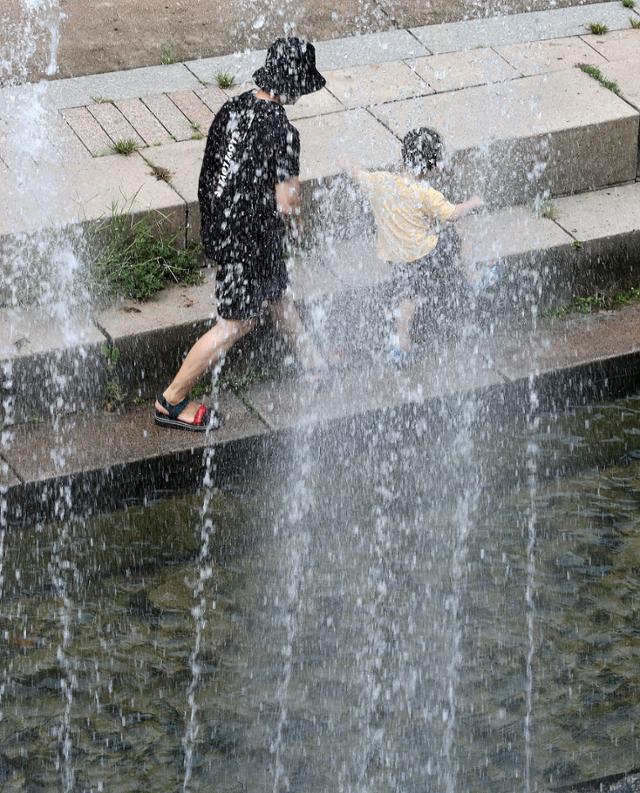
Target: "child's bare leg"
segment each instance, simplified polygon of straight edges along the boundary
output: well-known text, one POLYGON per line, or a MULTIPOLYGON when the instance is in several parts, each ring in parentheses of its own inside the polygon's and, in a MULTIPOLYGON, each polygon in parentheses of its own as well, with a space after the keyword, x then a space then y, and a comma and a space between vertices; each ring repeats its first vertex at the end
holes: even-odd
MULTIPOLYGON (((171 384, 163 393, 168 402, 175 405, 184 399, 206 371, 214 367, 237 341, 249 332, 255 325, 255 320, 226 320, 219 317, 216 324, 199 339, 190 350, 178 372, 171 384)), ((198 409, 198 404, 191 402, 179 416, 180 421, 192 422, 198 409)), ((156 409, 163 413, 168 412, 156 401, 156 409)))
POLYGON ((271 312, 276 325, 283 334, 292 349, 305 369, 315 369, 324 368, 326 364, 323 358, 303 324, 296 306, 291 296, 287 294, 277 302, 271 305, 271 312))
POLYGON ((412 348, 412 329, 417 307, 417 300, 404 299, 400 304, 397 311, 396 325, 397 345, 400 349, 406 352, 410 352, 412 348))

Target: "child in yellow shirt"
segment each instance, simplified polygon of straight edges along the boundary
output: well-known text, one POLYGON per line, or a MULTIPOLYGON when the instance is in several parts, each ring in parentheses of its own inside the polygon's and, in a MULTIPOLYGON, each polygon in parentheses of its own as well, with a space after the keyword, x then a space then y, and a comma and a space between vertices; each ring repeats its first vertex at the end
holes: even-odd
POLYGON ((351 168, 352 176, 363 188, 369 199, 376 222, 378 255, 390 263, 394 271, 394 297, 398 304, 396 311, 396 334, 392 341, 390 357, 395 364, 407 363, 412 354, 412 329, 419 297, 430 293, 434 301, 441 301, 448 296, 442 293, 455 283, 455 275, 459 275, 460 259, 460 240, 453 223, 469 213, 484 206, 483 200, 477 195, 460 204, 450 203, 443 194, 431 187, 428 181, 429 176, 438 166, 442 152, 442 140, 434 129, 423 127, 409 132, 403 140, 402 153, 404 169, 399 173, 382 171, 367 172, 359 168, 351 168))

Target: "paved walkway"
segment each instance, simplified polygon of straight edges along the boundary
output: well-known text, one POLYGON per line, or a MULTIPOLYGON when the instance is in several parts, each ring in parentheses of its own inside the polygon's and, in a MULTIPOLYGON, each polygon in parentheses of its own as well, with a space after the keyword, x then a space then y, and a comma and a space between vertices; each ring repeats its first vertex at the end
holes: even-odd
MULTIPOLYGON (((313 184, 337 174, 336 153, 357 158, 366 166, 380 166, 398 159, 401 135, 412 125, 428 122, 442 129, 453 157, 460 190, 485 189, 497 204, 523 203, 546 188, 556 195, 632 180, 637 163, 630 160, 629 136, 637 135, 640 58, 640 31, 630 29, 630 16, 640 20, 640 14, 614 2, 559 10, 401 30, 317 43, 319 65, 328 77, 327 89, 300 102, 290 112, 300 129, 303 143, 302 177, 313 184), (509 149, 509 167, 495 169, 493 181, 478 170, 479 154, 501 142, 509 149), (597 67, 621 87, 620 99, 574 67, 583 61, 597 67), (594 153, 571 169, 566 143, 594 153), (587 25, 594 20, 607 24, 611 32, 600 36, 589 34, 587 25), (522 170, 533 172, 527 184, 511 167, 520 157, 522 170), (545 172, 537 172, 542 155, 550 163, 545 172), (594 134, 600 124, 607 124, 608 135, 594 134)), ((25 151, 25 138, 34 133, 26 123, 37 89, 30 87, 0 90, 0 169, 5 170, 0 190, 0 250, 9 237, 47 225, 70 226, 108 216, 114 203, 136 212, 157 210, 165 216, 167 228, 197 234, 196 189, 207 124, 228 95, 247 88, 251 72, 263 62, 264 52, 251 53, 58 81, 48 85, 44 100, 49 112, 49 133, 35 152, 25 151), (43 170, 60 172, 54 201, 38 202, 38 195, 26 195, 20 177, 13 175, 27 157, 39 161, 43 170), (140 149, 128 158, 113 153, 115 144, 131 139, 140 149), (215 78, 223 72, 232 74, 239 85, 231 90, 218 89, 215 78), (153 166, 168 169, 170 182, 155 179, 153 166)))

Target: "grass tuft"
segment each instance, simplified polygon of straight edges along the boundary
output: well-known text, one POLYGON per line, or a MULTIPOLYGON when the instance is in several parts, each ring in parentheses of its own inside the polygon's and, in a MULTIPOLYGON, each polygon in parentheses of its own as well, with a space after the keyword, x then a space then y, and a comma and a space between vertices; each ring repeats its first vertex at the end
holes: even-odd
POLYGON ((633 29, 640 29, 640 18, 636 19, 632 17, 630 17, 630 24, 633 29))
POLYGON ((91 101, 95 104, 114 104, 113 100, 112 99, 101 96, 91 96, 91 101))
POLYGON ((162 52, 160 61, 161 65, 172 65, 176 63, 176 59, 172 52, 168 48, 162 52))
POLYGON ((588 24, 588 28, 592 34, 598 35, 602 35, 606 34, 609 30, 608 26, 603 23, 593 22, 588 24))
POLYGON ((584 72, 600 83, 604 87, 616 94, 620 95, 620 89, 618 85, 615 81, 608 80, 602 73, 598 67, 586 64, 579 64, 579 68, 584 72))
POLYGON ((112 148, 114 152, 123 156, 128 156, 138 150, 139 146, 135 140, 129 138, 117 140, 113 145, 112 148))
POLYGON ((91 258, 85 277, 87 284, 93 295, 99 298, 119 296, 146 301, 170 283, 193 284, 199 283, 201 279, 202 250, 200 245, 192 244, 185 248, 177 244, 178 235, 159 238, 150 219, 146 217, 137 220, 113 207, 111 216, 95 233, 97 255, 91 258))
POLYGON ((635 0, 622 0, 622 5, 626 8, 632 9, 635 8, 636 2, 635 4, 635 0))
POLYGON ((167 183, 171 182, 174 173, 167 168, 153 164, 150 164, 151 174, 159 181, 163 181, 167 183))
POLYGON ((232 88, 235 84, 235 80, 234 76, 226 72, 221 72, 216 74, 216 83, 220 89, 228 89, 232 88))
POLYGON ((537 215, 540 217, 556 221, 559 216, 557 208, 551 198, 545 198, 537 202, 535 208, 537 215))
POLYGON ((545 312, 545 315, 549 317, 564 317, 573 314, 582 314, 586 315, 603 310, 610 310, 618 308, 630 303, 640 301, 640 287, 635 287, 628 290, 618 292, 610 294, 598 292, 592 295, 582 296, 575 297, 570 303, 563 307, 545 312))

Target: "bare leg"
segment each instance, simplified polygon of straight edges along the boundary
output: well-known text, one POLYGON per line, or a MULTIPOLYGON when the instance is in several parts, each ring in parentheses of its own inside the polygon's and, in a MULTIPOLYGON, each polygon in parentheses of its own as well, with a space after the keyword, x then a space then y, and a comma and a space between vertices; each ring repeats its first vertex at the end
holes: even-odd
MULTIPOLYGON (((235 343, 253 329, 255 320, 226 320, 219 317, 216 324, 199 339, 190 350, 172 383, 163 393, 166 399, 172 404, 176 404, 184 399, 206 371, 214 367, 235 343)), ((189 422, 193 421, 198 408, 198 404, 191 402, 179 416, 180 420, 189 422)), ((166 414, 166 410, 156 401, 156 410, 166 414)))
POLYGON ((417 306, 416 300, 403 300, 398 307, 396 322, 396 331, 398 342, 398 347, 405 352, 410 352, 412 347, 412 328, 417 306))
POLYGON ((290 295, 286 295, 279 301, 270 306, 272 315, 277 326, 284 335, 289 345, 295 352, 302 365, 306 369, 322 369, 326 367, 326 363, 303 324, 296 306, 290 295))

